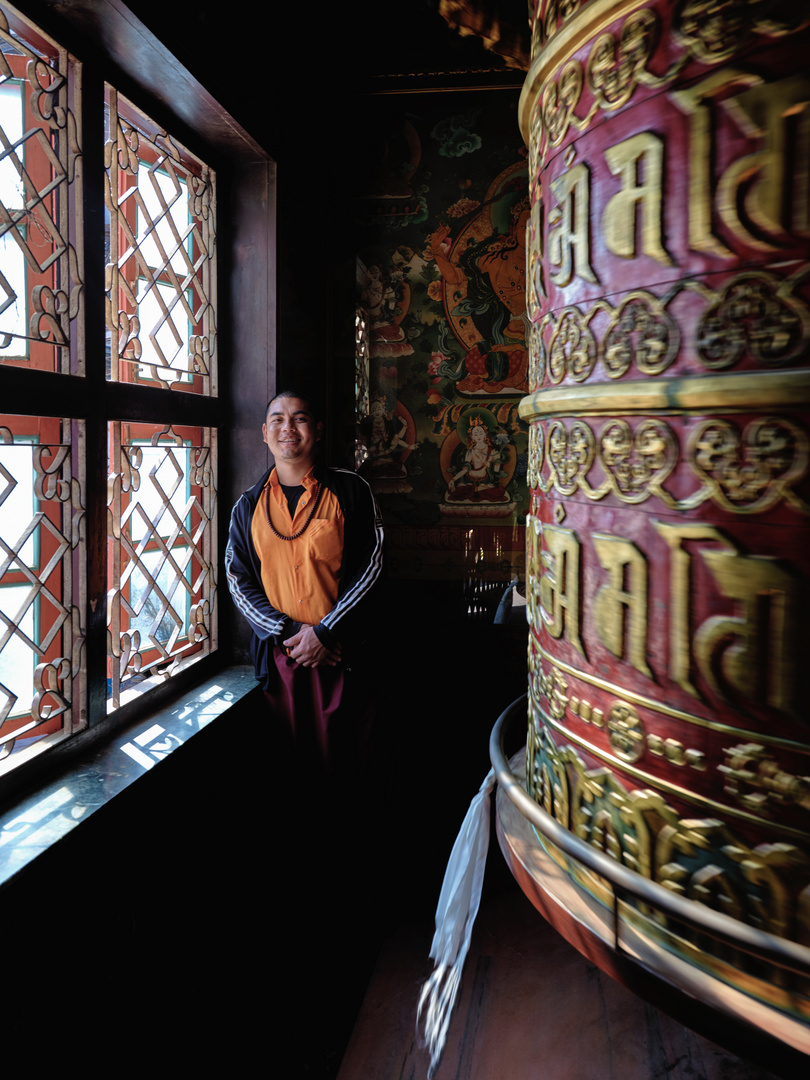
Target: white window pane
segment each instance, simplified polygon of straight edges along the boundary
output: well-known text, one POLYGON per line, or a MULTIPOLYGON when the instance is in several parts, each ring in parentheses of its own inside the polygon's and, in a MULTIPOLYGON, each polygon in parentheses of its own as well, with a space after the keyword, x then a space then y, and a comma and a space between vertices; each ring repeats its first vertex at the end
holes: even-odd
POLYGON ((215 393, 214 367, 216 343, 215 177, 209 168, 164 133, 146 134, 155 128, 150 120, 140 124, 135 109, 108 86, 110 143, 131 148, 125 162, 112 152, 107 169, 107 197, 111 213, 109 259, 118 272, 109 273, 107 321, 109 353, 109 378, 114 381, 142 381, 207 395, 215 393))
POLYGON ((190 467, 189 451, 182 447, 155 447, 145 445, 138 447, 143 455, 140 469, 140 485, 137 491, 132 493, 132 503, 139 506, 139 510, 130 509, 129 524, 129 534, 134 543, 142 540, 147 533, 168 537, 178 528, 175 518, 164 503, 166 498, 181 522, 186 523, 189 488, 188 479, 190 467), (144 515, 154 527, 148 529, 144 515), (155 470, 154 479, 151 474, 155 470))
MULTIPOLYGON (((17 700, 9 715, 13 717, 29 713, 33 692, 33 674, 37 657, 30 647, 15 634, 11 636, 0 653, 0 683, 16 696, 17 700)), ((0 622, 0 642, 6 636, 10 623, 17 625, 22 633, 34 641, 34 605, 30 605, 21 618, 17 617, 30 592, 28 587, 22 585, 1 587, 0 590, 0 622)), ((0 705, 5 704, 7 696, 0 691, 0 705)))
MULTIPOLYGON (((22 87, 19 82, 8 81, 0 85, 0 126, 5 134, 6 142, 12 146, 21 139, 23 131, 22 87)), ((24 191, 19 169, 10 158, 14 155, 21 163, 23 159, 21 150, 6 150, 0 147, 0 200, 7 209, 20 208, 24 205, 24 191)))
MULTIPOLYGON (((165 645, 177 628, 179 637, 185 636, 188 630, 189 594, 183 575, 183 580, 162 552, 146 552, 141 561, 148 574, 156 578, 159 592, 155 591, 147 577, 136 568, 130 578, 130 605, 138 614, 129 618, 129 632, 141 631, 141 649, 148 649, 150 641, 150 630, 159 612, 168 605, 159 623, 154 637, 165 645)), ((173 548, 172 558, 182 572, 187 566, 190 554, 189 549, 173 548)))
POLYGON ((147 281, 140 279, 138 285, 138 313, 141 325, 140 338, 142 349, 140 376, 144 378, 156 378, 175 381, 177 371, 187 372, 189 365, 189 346, 190 328, 186 310, 179 296, 171 286, 160 284, 150 287, 147 281), (143 364, 155 364, 154 375, 152 369, 143 364))
POLYGON ((142 255, 151 269, 159 273, 163 271, 168 261, 182 283, 189 273, 188 258, 183 255, 188 252, 190 227, 186 182, 159 170, 152 171, 141 164, 138 171, 138 188, 146 213, 139 207, 137 221, 137 238, 142 255), (156 186, 162 195, 163 205, 157 191, 156 186))
POLYGON ((0 355, 21 356, 28 356, 27 327, 26 282, 25 262, 22 250, 8 231, 0 239, 0 332, 0 355))
MULTIPOLYGON (((16 549, 20 538, 34 516, 35 509, 33 454, 32 445, 23 443, 0 444, 0 500, 7 493, 0 506, 0 536, 8 547, 16 549)), ((19 559, 27 566, 34 566, 36 558, 34 538, 30 536, 19 551, 19 559)), ((12 572, 20 570, 20 561, 14 560, 8 569, 12 572)), ((4 550, 0 555, 0 562, 5 561, 6 555, 4 550)))

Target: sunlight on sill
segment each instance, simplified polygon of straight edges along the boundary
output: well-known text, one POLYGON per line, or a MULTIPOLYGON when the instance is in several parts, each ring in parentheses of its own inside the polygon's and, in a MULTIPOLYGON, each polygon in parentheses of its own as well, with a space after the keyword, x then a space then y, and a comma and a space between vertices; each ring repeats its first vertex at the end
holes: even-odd
POLYGON ((140 718, 101 746, 75 761, 63 774, 26 795, 0 815, 0 885, 108 803, 217 718, 226 713, 257 686, 252 667, 239 665, 227 669, 177 697, 175 701, 140 718))

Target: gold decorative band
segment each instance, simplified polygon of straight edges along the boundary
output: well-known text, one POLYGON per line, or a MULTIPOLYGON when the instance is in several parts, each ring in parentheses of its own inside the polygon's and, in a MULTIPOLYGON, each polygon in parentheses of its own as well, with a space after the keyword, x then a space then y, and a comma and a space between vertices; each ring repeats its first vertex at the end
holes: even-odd
POLYGON ((810 754, 810 745, 786 738, 771 735, 767 732, 758 730, 748 730, 705 718, 698 715, 675 708, 663 702, 633 691, 626 687, 620 686, 591 673, 585 672, 555 657, 535 641, 535 647, 542 658, 569 675, 641 707, 682 722, 720 732, 734 738, 760 743, 804 754, 810 754))
POLYGON ((596 746, 588 740, 576 734, 543 710, 539 709, 544 724, 572 743, 595 757, 604 761, 613 769, 630 777, 649 788, 667 793, 672 796, 704 808, 707 812, 748 822, 796 839, 807 841, 810 837, 807 832, 784 824, 776 820, 766 819, 742 809, 720 802, 643 770, 596 746))
POLYGON ((592 0, 583 11, 558 30, 548 42, 530 68, 522 90, 518 111, 520 127, 525 142, 528 146, 532 107, 537 96, 554 70, 573 55, 584 45, 617 19, 643 6, 643 0, 592 0))
POLYGON ((620 383, 607 383, 564 386, 540 390, 523 398, 519 408, 520 417, 527 423, 550 416, 671 412, 756 411, 810 405, 810 370, 789 373, 781 371, 734 374, 697 375, 620 383))

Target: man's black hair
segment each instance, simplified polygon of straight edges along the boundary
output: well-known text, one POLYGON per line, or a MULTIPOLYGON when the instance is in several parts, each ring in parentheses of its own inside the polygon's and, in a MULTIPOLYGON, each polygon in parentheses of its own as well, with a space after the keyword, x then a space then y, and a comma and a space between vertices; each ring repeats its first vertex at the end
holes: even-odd
POLYGON ((264 415, 265 423, 271 405, 276 401, 280 399, 293 399, 297 398, 305 402, 313 421, 318 422, 321 418, 321 411, 319 402, 317 398, 314 394, 306 392, 303 389, 294 388, 290 389, 284 389, 275 394, 268 402, 265 408, 264 415))

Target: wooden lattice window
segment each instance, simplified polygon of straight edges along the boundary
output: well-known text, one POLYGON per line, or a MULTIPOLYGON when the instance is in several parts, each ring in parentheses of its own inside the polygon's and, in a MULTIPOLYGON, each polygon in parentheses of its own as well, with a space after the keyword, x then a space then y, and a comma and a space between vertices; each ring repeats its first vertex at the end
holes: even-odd
POLYGON ((109 378, 114 381, 139 382, 206 394, 216 393, 215 343, 216 339, 215 174, 109 86, 106 97, 107 134, 106 155, 108 208, 111 216, 108 250, 108 325, 110 358, 109 378))
POLYGON ((213 527, 216 512, 215 437, 209 429, 184 427, 162 429, 154 425, 114 423, 110 425, 110 514, 112 526, 108 542, 110 659, 109 664, 109 707, 113 708, 142 691, 155 678, 162 678, 210 649, 217 624, 213 617, 216 532, 213 527))
POLYGON ((141 695, 210 653, 216 645, 216 424, 218 413, 216 361, 216 187, 214 171, 108 84, 93 80, 94 102, 81 101, 81 63, 21 14, 5 4, 0 9, 0 401, 5 411, 0 416, 0 774, 101 722, 113 709, 129 716, 141 695), (86 162, 97 163, 93 183, 87 183, 86 162), (106 635, 101 617, 106 593, 106 635), (97 223, 105 222, 104 245, 97 223))
MULTIPOLYGON (((107 204, 110 217, 107 266, 107 321, 110 381, 180 390, 204 397, 216 394, 216 282, 215 173, 109 86, 105 89, 107 204)), ((110 539, 108 547, 109 708, 114 708, 215 645, 215 432, 204 426, 184 427, 113 422, 109 429, 109 487, 110 539)))

